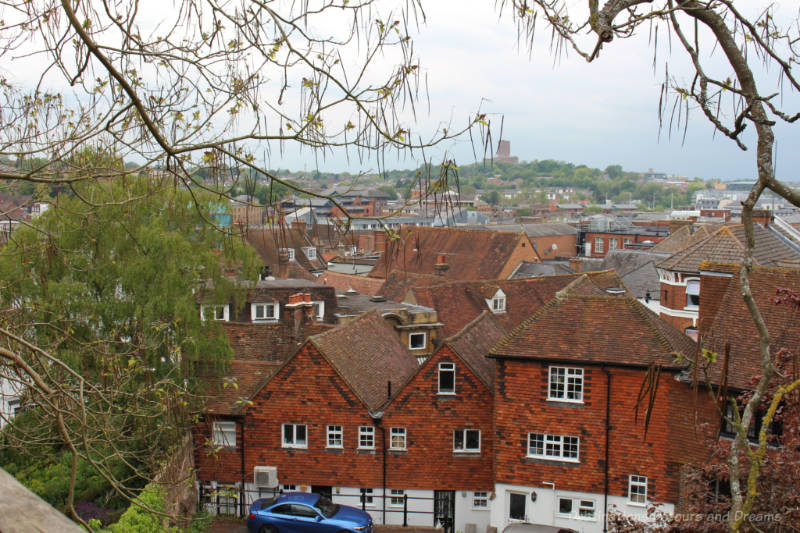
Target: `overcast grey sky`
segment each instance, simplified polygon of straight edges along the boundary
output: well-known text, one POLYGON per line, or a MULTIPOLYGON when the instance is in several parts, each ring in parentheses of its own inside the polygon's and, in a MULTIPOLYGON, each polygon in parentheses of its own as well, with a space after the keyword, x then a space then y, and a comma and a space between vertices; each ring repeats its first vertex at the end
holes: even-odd
MULTIPOLYGON (((754 178, 755 166, 752 148, 744 153, 730 140, 715 134, 698 109, 693 111, 685 141, 680 133, 671 135, 658 127, 659 88, 665 74, 664 59, 669 59, 670 73, 682 80, 691 75, 681 48, 662 45, 654 73, 653 54, 646 32, 634 39, 616 40, 605 47, 597 61, 588 64, 574 53, 554 66, 549 47, 549 32, 543 30, 531 57, 518 47, 515 27, 507 13, 499 20, 492 0, 436 0, 424 3, 428 22, 413 39, 429 85, 432 117, 465 117, 485 98, 482 108, 497 123, 500 115, 504 116, 503 138, 511 141, 512 153, 522 160, 555 159, 602 168, 611 164, 621 164, 625 169, 639 171, 651 168, 672 174, 729 180, 754 178)), ((777 129, 777 175, 785 180, 799 176, 798 126, 777 129)), ((475 161, 468 139, 447 147, 461 165, 475 161)), ((331 161, 319 164, 322 170, 341 170, 342 163, 331 161)), ((388 165, 397 168, 411 168, 415 163, 407 160, 388 165)), ((754 146, 753 136, 745 136, 747 147, 754 146)), ((784 9, 796 13, 797 5, 793 2, 784 9)), ((307 160, 301 167, 311 168, 315 165, 307 160)))

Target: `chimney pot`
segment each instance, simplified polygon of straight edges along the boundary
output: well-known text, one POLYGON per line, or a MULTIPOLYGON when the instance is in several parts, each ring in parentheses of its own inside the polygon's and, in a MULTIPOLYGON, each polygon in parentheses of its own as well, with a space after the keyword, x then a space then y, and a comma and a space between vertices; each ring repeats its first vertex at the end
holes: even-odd
POLYGON ((445 254, 438 254, 436 263, 434 266, 435 275, 440 276, 444 276, 449 269, 449 265, 447 262, 445 254))

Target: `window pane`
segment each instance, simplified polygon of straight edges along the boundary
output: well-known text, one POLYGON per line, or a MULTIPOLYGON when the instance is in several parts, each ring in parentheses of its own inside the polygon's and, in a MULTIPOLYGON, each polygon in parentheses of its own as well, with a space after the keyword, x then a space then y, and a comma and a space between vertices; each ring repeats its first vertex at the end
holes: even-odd
POLYGON ((454 433, 454 450, 464 450, 464 438, 463 431, 457 429, 454 433))
POLYGON ((450 367, 446 367, 440 366, 439 371, 439 392, 455 392, 455 385, 454 381, 455 377, 455 369, 450 367))
POLYGON ((467 430, 466 441, 466 449, 480 449, 480 434, 479 430, 467 430))
POLYGON ((516 520, 525 520, 525 515, 526 495, 522 494, 511 493, 509 501, 509 518, 516 520))
POLYGON ((290 424, 284 424, 283 427, 283 435, 284 435, 283 439, 284 443, 289 444, 293 444, 293 426, 290 424))
POLYGON ((559 514, 572 514, 572 499, 562 498, 559 501, 559 514))
POLYGON ((296 444, 306 444, 306 425, 295 425, 296 433, 296 444))

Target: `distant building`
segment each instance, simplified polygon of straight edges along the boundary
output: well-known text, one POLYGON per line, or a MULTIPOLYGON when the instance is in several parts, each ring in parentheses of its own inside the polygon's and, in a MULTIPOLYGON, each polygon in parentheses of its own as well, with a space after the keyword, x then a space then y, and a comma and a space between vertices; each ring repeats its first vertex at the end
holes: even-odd
POLYGON ((510 141, 504 140, 500 140, 498 143, 498 147, 496 155, 494 157, 495 162, 507 163, 511 163, 515 164, 519 162, 519 158, 515 156, 511 156, 510 151, 510 141))

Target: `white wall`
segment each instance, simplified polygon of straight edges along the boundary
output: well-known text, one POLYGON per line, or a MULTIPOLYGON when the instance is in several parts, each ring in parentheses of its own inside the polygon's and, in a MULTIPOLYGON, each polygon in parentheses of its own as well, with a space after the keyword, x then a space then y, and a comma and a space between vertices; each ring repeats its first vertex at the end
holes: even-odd
MULTIPOLYGON (((490 503, 491 525, 497 527, 499 533, 512 521, 509 517, 509 492, 524 494, 526 498, 526 521, 530 523, 548 525, 573 529, 581 533, 602 533, 604 524, 603 515, 604 497, 602 493, 590 493, 559 490, 556 479, 555 491, 552 486, 541 486, 537 487, 502 484, 495 484, 495 497, 490 503), (576 507, 571 518, 558 514, 558 502, 560 498, 570 498, 574 500, 593 500, 595 504, 595 515, 593 519, 578 518, 576 507), (532 492, 536 492, 536 501, 532 501, 531 496, 532 492)), ((630 505, 626 497, 608 496, 608 509, 612 512, 621 512, 635 517, 641 520, 648 520, 646 507, 630 505)), ((674 504, 664 504, 660 510, 669 513, 674 512, 674 504)))
POLYGON ((474 524, 476 533, 485 533, 490 521, 490 508, 482 509, 477 509, 473 508, 473 491, 456 491, 455 500, 455 522, 454 527, 455 531, 467 532, 466 524, 474 524))
POLYGON ((11 405, 19 401, 20 398, 19 385, 0 376, 0 430, 4 427, 9 419, 13 417, 15 405, 11 405))

